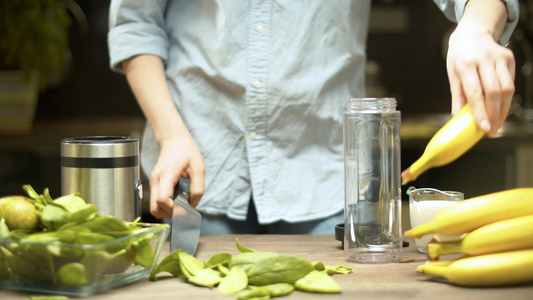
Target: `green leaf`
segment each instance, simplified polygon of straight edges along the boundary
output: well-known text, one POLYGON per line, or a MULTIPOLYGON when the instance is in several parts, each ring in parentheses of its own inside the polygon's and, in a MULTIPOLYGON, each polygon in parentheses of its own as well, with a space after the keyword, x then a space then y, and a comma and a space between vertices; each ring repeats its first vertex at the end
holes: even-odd
POLYGON ((65 224, 69 222, 70 220, 71 213, 62 207, 50 204, 46 206, 42 209, 41 216, 41 222, 44 227, 49 231, 55 231, 65 224))
POLYGON ((8 227, 5 222, 5 219, 1 218, 3 219, 0 219, 0 239, 8 239, 10 235, 10 231, 8 227))
POLYGON ((74 244, 83 245, 94 245, 103 243, 115 240, 112 236, 100 233, 92 232, 73 232, 76 238, 74 244))
POLYGON ((55 273, 54 269, 49 267, 49 264, 44 264, 38 259, 32 258, 30 261, 23 256, 13 254, 8 260, 9 269, 11 270, 13 278, 20 280, 36 281, 41 283, 45 283, 52 284, 54 277, 55 273), (36 263, 42 264, 39 268, 35 268, 36 263))
POLYGON ((242 253, 249 252, 256 252, 256 250, 251 249, 242 245, 239 241, 237 237, 236 242, 237 249, 242 253))
POLYGON ((51 283, 55 277, 56 269, 53 255, 47 245, 35 244, 14 243, 12 244, 6 244, 6 246, 12 255, 9 256, 8 261, 9 266, 15 278, 42 282, 47 283, 51 283), (40 266, 37 268, 34 266, 40 266))
POLYGON ((181 253, 181 249, 177 249, 163 258, 156 266, 151 272, 149 279, 151 281, 157 281, 156 275, 162 272, 167 272, 171 274, 175 277, 182 277, 183 275, 179 262, 179 254, 181 253))
POLYGON ((149 236, 145 238, 139 240, 132 243, 133 247, 136 249, 135 262, 136 262, 143 267, 150 267, 153 263, 155 259, 155 254, 150 243, 151 237, 149 236))
POLYGON ((223 294, 229 295, 240 291, 246 288, 248 284, 248 278, 246 272, 242 268, 238 266, 233 266, 229 271, 227 275, 220 283, 218 287, 218 291, 223 294))
POLYGON ((80 196, 79 198, 79 193, 74 193, 72 194, 60 197, 56 199, 51 203, 49 204, 53 205, 60 206, 69 212, 74 212, 84 208, 87 203, 80 196))
POLYGON ((23 185, 23 190, 27 193, 29 197, 36 200, 40 198, 41 196, 35 191, 31 185, 23 185))
POLYGON ((76 248, 71 248, 62 246, 61 244, 75 244, 77 239, 77 233, 72 231, 53 231, 51 232, 40 232, 29 235, 25 238, 20 240, 20 245, 25 245, 30 248, 46 247, 46 249, 50 254, 63 259, 70 260, 74 260, 80 258, 83 254, 83 250, 76 248), (43 245, 32 244, 36 242, 43 245))
POLYGON ((339 274, 347 274, 355 272, 351 268, 340 265, 338 266, 325 266, 325 270, 328 275, 339 274))
POLYGON ((53 200, 49 193, 49 189, 47 188, 45 188, 42 197, 42 203, 43 205, 47 205, 53 202, 53 200))
POLYGON ((86 278, 90 281, 94 280, 93 275, 98 274, 107 274, 106 270, 115 258, 115 256, 105 251, 88 251, 80 261, 80 263, 84 265, 86 270, 86 274, 90 275, 86 278))
POLYGON ((69 286, 79 286, 87 283, 87 279, 85 276, 85 265, 78 263, 70 263, 61 267, 58 271, 58 280, 61 284, 69 286))
POLYGON ((12 254, 4 247, 0 245, 0 279, 8 279, 11 277, 11 273, 9 269, 8 258, 8 256, 12 256, 12 254))
POLYGON ((104 217, 98 217, 79 225, 86 227, 93 232, 101 233, 112 236, 116 238, 131 235, 133 231, 127 222, 113 216, 108 216, 104 217))
POLYGON ((247 271, 248 279, 250 284, 260 286, 277 283, 293 283, 306 275, 310 272, 314 270, 312 264, 307 260, 301 257, 282 254, 274 257, 265 258, 252 265, 247 271))
POLYGON ((135 250, 130 247, 129 249, 123 249, 119 251, 112 254, 105 251, 92 251, 87 253, 80 262, 85 266, 87 274, 92 276, 87 280, 93 281, 92 275, 105 274, 117 274, 126 271, 133 263, 135 254, 135 250))
POLYGON ((25 300, 67 300, 70 298, 66 296, 46 296, 42 295, 44 296, 34 296, 26 297, 25 300))
POLYGON ((33 231, 23 230, 13 230, 9 232, 9 238, 7 239, 14 240, 20 240, 25 238, 34 233, 33 231))
POLYGON ((204 269, 204 267, 203 263, 199 261, 193 256, 185 252, 179 252, 178 254, 180 267, 182 272, 185 276, 187 278, 197 275, 198 271, 202 269, 204 269))
POLYGON ((231 268, 234 266, 238 266, 242 267, 245 271, 248 269, 257 262, 263 259, 273 257, 279 256, 281 254, 274 252, 262 252, 256 251, 258 252, 248 252, 242 253, 232 258, 231 263, 230 261, 229 267, 231 268))
POLYGON ((220 266, 218 265, 223 265, 228 266, 232 259, 232 255, 229 253, 220 253, 213 255, 208 261, 204 263, 204 267, 207 268, 214 268, 220 266))
POLYGON ((243 290, 237 293, 237 297, 235 297, 239 300, 266 300, 270 299, 270 292, 267 288, 260 287, 256 288, 243 290))
POLYGON ((229 268, 224 265, 220 264, 216 266, 217 270, 223 275, 226 276, 229 272, 229 268))
MULTIPOLYGON (((188 282, 201 286, 212 288, 221 282, 223 278, 218 271, 216 271, 212 269, 201 269, 197 271, 196 275, 188 277, 188 282)), ((184 253, 186 252, 181 252, 184 253)))
MULTIPOLYGON (((287 295, 291 293, 295 289, 293 285, 286 283, 275 283, 277 284, 273 284, 262 286, 261 288, 267 289, 269 291, 269 295, 272 297, 278 297, 287 295)), ((258 287, 252 286, 249 287, 252 288, 256 288, 258 287)))
POLYGON ((341 288, 326 272, 320 271, 313 271, 308 274, 295 282, 295 288, 301 291, 315 293, 326 293, 330 294, 335 293, 341 293, 341 288))
POLYGON ((326 269, 325 265, 322 262, 318 261, 316 262, 312 262, 312 264, 315 270, 320 271, 322 271, 326 269))
POLYGON ((71 212, 70 222, 82 223, 85 222, 92 220, 97 217, 101 217, 95 205, 93 204, 85 204, 85 205, 79 208, 78 210, 71 212))

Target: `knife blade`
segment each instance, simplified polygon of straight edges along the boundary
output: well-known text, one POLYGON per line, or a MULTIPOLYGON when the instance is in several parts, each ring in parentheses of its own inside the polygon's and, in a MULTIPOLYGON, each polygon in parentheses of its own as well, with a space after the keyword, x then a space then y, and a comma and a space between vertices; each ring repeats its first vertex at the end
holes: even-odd
POLYGON ((202 218, 200 213, 196 209, 189 205, 188 200, 190 196, 190 179, 186 178, 181 178, 176 185, 174 193, 174 204, 171 228, 171 232, 170 251, 172 252, 179 249, 191 255, 194 255, 199 241, 201 224, 202 218))

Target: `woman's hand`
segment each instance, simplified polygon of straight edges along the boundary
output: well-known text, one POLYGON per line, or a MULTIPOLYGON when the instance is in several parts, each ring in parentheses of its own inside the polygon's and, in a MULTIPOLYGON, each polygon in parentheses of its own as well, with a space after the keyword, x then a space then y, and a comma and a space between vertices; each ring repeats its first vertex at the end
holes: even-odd
POLYGON ((479 127, 490 135, 495 135, 502 126, 508 114, 514 90, 515 66, 515 61, 512 51, 498 44, 497 40, 501 33, 507 17, 504 4, 499 1, 469 1, 465 9, 465 14, 450 38, 447 59, 447 66, 452 98, 452 114, 455 115, 466 102, 470 103, 475 120, 479 127), (494 5, 490 11, 484 5, 494 5), (493 14, 487 14, 488 10, 493 14))
POLYGON ((188 202, 194 207, 197 205, 204 193, 205 170, 202 158, 199 149, 189 134, 181 136, 167 139, 160 142, 160 154, 150 178, 150 213, 157 218, 168 218, 172 216, 173 206, 173 191, 180 177, 185 178, 191 178, 191 196, 188 202))

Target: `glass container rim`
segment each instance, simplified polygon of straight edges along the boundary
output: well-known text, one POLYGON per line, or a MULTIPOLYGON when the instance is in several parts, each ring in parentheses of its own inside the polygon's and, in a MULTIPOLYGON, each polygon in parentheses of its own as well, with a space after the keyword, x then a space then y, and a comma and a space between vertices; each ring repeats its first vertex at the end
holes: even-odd
POLYGON ((350 98, 346 103, 346 113, 375 112, 395 112, 397 103, 396 99, 392 97, 365 97, 361 98, 350 98))

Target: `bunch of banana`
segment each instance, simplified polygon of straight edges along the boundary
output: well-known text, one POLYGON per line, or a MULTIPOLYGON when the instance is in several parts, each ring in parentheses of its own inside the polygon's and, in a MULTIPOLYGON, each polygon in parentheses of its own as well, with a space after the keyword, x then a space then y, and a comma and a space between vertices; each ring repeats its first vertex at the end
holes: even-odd
POLYGON ((416 227, 405 232, 406 236, 416 238, 429 234, 435 233, 443 235, 463 235, 460 239, 448 241, 441 241, 435 239, 427 245, 429 262, 424 265, 418 267, 417 271, 424 274, 444 277, 456 284, 466 286, 488 286, 518 284, 533 281, 533 188, 518 188, 477 197, 462 201, 444 209, 430 222, 416 227), (443 255, 461 253, 466 255, 454 261, 436 261, 443 255))
POLYGON ((405 232, 405 236, 415 238, 419 238, 425 235, 435 233, 443 235, 459 235, 470 232, 485 225, 499 221, 521 216, 529 215, 533 215, 533 188, 518 188, 485 195, 465 200, 451 206, 445 208, 439 212, 431 222, 423 224, 405 232))
POLYGON ((430 141, 421 157, 407 169, 403 171, 401 175, 403 184, 413 181, 424 172, 430 168, 435 167, 442 166, 452 162, 458 158, 471 148, 484 136, 484 132, 478 128, 473 117, 470 105, 467 104, 437 132, 430 141))
POLYGON ((440 256, 450 254, 463 253, 472 256, 526 249, 533 249, 533 214, 496 222, 482 227, 475 230, 458 240, 449 242, 445 241, 436 243, 430 243, 427 245, 428 257, 433 260, 439 259, 440 256))
POLYGON ((429 262, 418 267, 417 271, 424 274, 443 277, 458 285, 478 287, 485 286, 499 286, 519 284, 533 281, 533 249, 515 251, 489 254, 464 258, 453 261, 445 261, 429 262))

